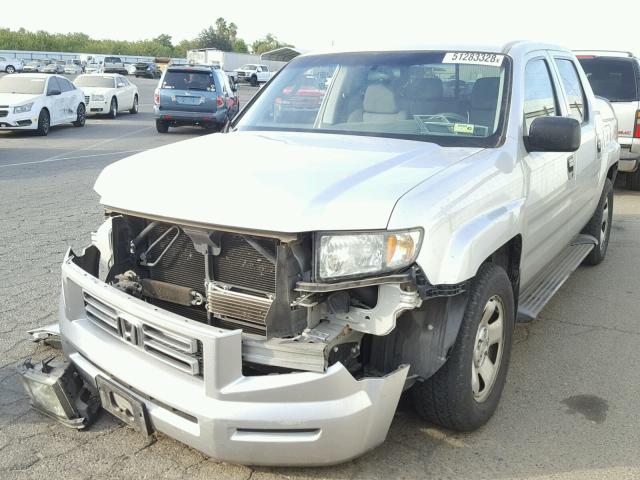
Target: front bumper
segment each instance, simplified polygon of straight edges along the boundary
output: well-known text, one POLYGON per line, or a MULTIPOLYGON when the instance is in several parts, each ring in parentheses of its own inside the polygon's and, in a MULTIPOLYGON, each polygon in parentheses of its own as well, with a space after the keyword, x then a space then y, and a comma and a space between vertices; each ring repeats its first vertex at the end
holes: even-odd
POLYGON ((325 465, 339 463, 361 455, 384 441, 406 379, 409 366, 403 366, 385 377, 357 380, 338 362, 322 373, 308 372, 246 377, 242 375, 241 332, 207 326, 171 313, 132 297, 100 281, 73 262, 73 254, 69 251, 62 265, 62 299, 60 313, 60 325, 64 350, 87 383, 95 388, 97 376, 102 376, 119 385, 145 405, 154 428, 214 458, 236 463, 262 465, 325 465), (98 327, 85 315, 83 291, 107 304, 130 322, 138 322, 199 340, 202 345, 203 377, 189 375, 166 364, 98 327))
POLYGON ((86 109, 86 115, 101 115, 108 114, 110 110, 110 103, 111 99, 110 96, 107 100, 99 101, 90 99, 87 102, 87 98, 85 95, 86 109))
POLYGON ((225 122, 225 111, 210 112, 184 111, 178 111, 166 109, 160 109, 156 104, 154 107, 154 117, 159 120, 165 120, 180 125, 216 123, 221 124, 225 122))
POLYGON ((33 107, 31 111, 19 114, 12 113, 12 107, 11 107, 7 116, 0 117, 0 130, 32 130, 37 128, 38 120, 38 113, 33 107))

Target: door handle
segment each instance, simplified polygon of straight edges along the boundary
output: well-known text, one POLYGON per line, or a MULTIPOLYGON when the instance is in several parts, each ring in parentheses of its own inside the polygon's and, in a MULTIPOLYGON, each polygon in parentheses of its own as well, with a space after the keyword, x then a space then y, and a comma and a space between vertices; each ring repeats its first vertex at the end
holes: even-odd
POLYGON ((569 180, 572 180, 575 176, 575 155, 571 155, 567 160, 567 164, 568 176, 569 180))

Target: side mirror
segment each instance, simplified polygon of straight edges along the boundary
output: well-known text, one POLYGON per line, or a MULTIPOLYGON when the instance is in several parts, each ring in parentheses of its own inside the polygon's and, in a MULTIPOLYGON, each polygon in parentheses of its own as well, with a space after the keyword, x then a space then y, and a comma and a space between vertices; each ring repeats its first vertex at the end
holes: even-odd
POLYGON ((61 90, 59 89, 54 88, 50 90, 49 90, 47 94, 47 96, 56 96, 61 95, 61 90))
POLYGON ((238 90, 237 84, 234 81, 230 86, 232 91, 235 92, 239 91, 238 90))
POLYGON ((581 142, 581 127, 579 122, 573 118, 553 116, 544 116, 535 118, 530 127, 529 136, 525 138, 525 144, 528 152, 574 152, 579 149, 581 142))

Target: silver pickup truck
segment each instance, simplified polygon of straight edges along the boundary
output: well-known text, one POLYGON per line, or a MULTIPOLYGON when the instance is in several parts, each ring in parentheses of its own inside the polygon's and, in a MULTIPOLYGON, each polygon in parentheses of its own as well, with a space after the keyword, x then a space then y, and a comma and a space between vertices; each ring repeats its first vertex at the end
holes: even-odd
POLYGON ((228 126, 226 134, 204 136, 141 153, 106 167, 94 185, 107 216, 83 251, 68 251, 63 261, 59 325, 66 363, 23 366, 23 379, 37 409, 80 429, 90 422, 97 404, 145 434, 161 431, 215 458, 244 464, 317 465, 337 463, 360 455, 384 442, 401 393, 409 389, 419 415, 438 425, 460 431, 476 430, 493 416, 505 384, 515 322, 531 321, 579 264, 596 265, 605 259, 611 228, 614 181, 620 154, 615 116, 607 101, 596 99, 574 54, 557 46, 516 41, 506 46, 337 52, 303 55, 289 63, 228 126))

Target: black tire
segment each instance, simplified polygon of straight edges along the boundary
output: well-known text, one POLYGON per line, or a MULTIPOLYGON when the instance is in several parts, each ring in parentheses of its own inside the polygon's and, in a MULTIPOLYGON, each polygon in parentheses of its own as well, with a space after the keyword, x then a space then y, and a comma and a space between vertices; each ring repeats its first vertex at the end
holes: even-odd
POLYGON ((161 120, 156 120, 156 128, 158 133, 168 133, 169 127, 168 122, 161 120))
POLYGON ((108 115, 107 113, 107 117, 111 119, 115 119, 117 117, 118 107, 117 99, 114 97, 112 97, 110 105, 110 109, 108 115))
POLYGON ((252 86, 257 87, 258 85, 258 80, 256 75, 252 75, 250 79, 250 82, 252 86))
MULTIPOLYGON (((415 408, 421 417, 430 422, 449 429, 459 431, 472 431, 485 424, 494 414, 500 399, 508 371, 515 318, 515 308, 512 285, 505 271, 497 265, 488 263, 481 266, 471 284, 468 302, 458 336, 448 359, 441 369, 428 379, 415 385, 412 389, 412 396, 415 408), (493 382, 486 392, 487 397, 477 402, 472 386, 472 365, 475 361, 476 348, 481 337, 479 327, 486 306, 496 298, 500 300, 503 310, 502 349, 500 354, 496 353, 495 364, 497 368, 493 382)), ((490 352, 491 347, 485 351, 490 352)))
POLYGON ((76 121, 72 123, 76 127, 84 127, 84 126, 86 122, 86 108, 84 104, 80 103, 78 106, 77 111, 77 116, 76 121))
POLYGON ((585 227, 582 232, 596 238, 599 242, 585 259, 582 264, 595 266, 601 263, 606 256, 610 237, 613 209, 613 186, 611 180, 606 178, 603 190, 595 212, 589 222, 585 227))
POLYGON ((11 65, 7 65, 5 69, 5 71, 7 74, 11 74, 15 73, 15 67, 11 65))
POLYGON ((625 173, 626 179, 626 185, 627 189, 634 191, 640 191, 640 166, 638 166, 637 171, 630 173, 625 173))
POLYGON ((35 131, 36 135, 41 136, 47 136, 49 132, 50 128, 50 115, 47 109, 42 109, 39 114, 37 130, 35 131))
POLYGON ((206 130, 212 132, 219 132, 221 129, 221 125, 216 122, 212 122, 208 123, 204 123, 203 125, 205 129, 206 130))
POLYGON ((139 110, 138 101, 138 97, 136 94, 134 97, 134 102, 132 107, 129 111, 130 114, 137 114, 139 110))

